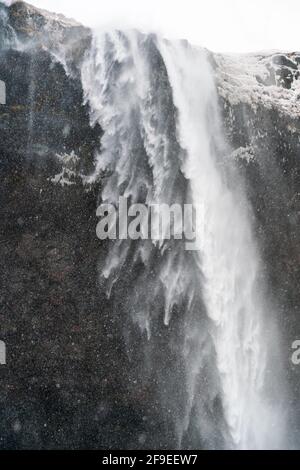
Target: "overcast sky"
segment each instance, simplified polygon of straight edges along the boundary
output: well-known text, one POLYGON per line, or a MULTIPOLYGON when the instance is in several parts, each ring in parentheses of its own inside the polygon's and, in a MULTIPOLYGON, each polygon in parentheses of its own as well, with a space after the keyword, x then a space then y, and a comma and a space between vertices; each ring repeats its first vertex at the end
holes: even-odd
POLYGON ((186 38, 191 42, 221 52, 246 52, 270 49, 289 50, 300 50, 300 0, 82 0, 29 0, 29 3, 48 10, 63 13, 89 26, 97 26, 103 28, 115 26, 126 28, 133 27, 148 31, 156 31, 169 38, 186 38))

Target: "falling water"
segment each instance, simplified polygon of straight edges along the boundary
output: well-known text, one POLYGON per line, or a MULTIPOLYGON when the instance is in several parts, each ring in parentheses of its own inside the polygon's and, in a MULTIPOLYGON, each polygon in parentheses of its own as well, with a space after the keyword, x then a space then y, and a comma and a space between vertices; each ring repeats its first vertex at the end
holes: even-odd
POLYGON ((267 364, 267 353, 265 315, 266 304, 259 292, 259 258, 253 237, 246 202, 242 194, 229 188, 225 182, 214 155, 214 147, 223 145, 217 106, 217 95, 213 80, 213 75, 204 51, 191 48, 180 43, 171 45, 164 43, 161 47, 174 93, 174 102, 179 111, 178 131, 182 147, 187 150, 188 157, 184 170, 186 178, 190 181, 193 201, 204 206, 204 210, 196 225, 202 229, 199 238, 199 267, 204 275, 204 299, 208 314, 215 326, 213 335, 217 356, 217 364, 222 384, 224 409, 234 446, 244 449, 251 448, 262 448, 280 444, 278 437, 273 435, 273 429, 280 433, 283 424, 264 395, 264 381, 267 364))
MULTIPOLYGON (((131 318, 122 317, 129 343, 130 321, 139 326, 144 343, 147 368, 163 369, 161 375, 156 371, 162 410, 172 414, 177 437, 177 446, 187 445, 208 448, 274 448, 283 446, 284 422, 275 397, 265 384, 270 367, 269 338, 277 332, 274 325, 271 329, 269 308, 260 285, 261 264, 251 225, 251 213, 228 157, 229 151, 223 139, 213 74, 206 51, 192 47, 184 41, 172 43, 134 32, 128 33, 113 32, 96 36, 82 68, 82 79, 86 102, 90 105, 91 124, 99 123, 104 131, 101 153, 97 156, 95 171, 90 180, 104 179, 101 201, 117 205, 119 196, 125 196, 131 202, 181 204, 191 202, 204 209, 197 212, 197 252, 186 252, 183 241, 118 240, 110 245, 107 257, 99 265, 100 277, 109 297, 118 290, 124 294, 115 307, 131 318), (155 334, 166 335, 168 353, 175 357, 173 366, 167 370, 157 360, 155 334), (177 325, 177 333, 164 333, 163 324, 171 330, 172 324, 177 325)), ((276 374, 272 372, 272 383, 277 394, 276 374)))

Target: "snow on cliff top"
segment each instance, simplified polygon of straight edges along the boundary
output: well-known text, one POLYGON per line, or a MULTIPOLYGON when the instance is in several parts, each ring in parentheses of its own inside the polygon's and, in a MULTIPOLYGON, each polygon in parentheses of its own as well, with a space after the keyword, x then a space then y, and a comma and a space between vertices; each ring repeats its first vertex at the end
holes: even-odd
MULTIPOLYGON (((238 55, 212 54, 216 63, 217 82, 220 95, 233 106, 243 102, 256 109, 260 105, 270 109, 275 108, 280 112, 293 118, 300 118, 300 53, 293 53, 269 52, 238 55)), ((51 35, 55 34, 58 43, 64 41, 64 30, 80 27, 84 28, 81 24, 60 14, 53 13, 37 8, 22 1, 0 0, 0 3, 11 4, 15 15, 19 17, 21 12, 25 12, 23 23, 27 24, 25 30, 31 36, 47 31, 51 35), (37 18, 43 18, 43 25, 37 18), (28 23, 32 27, 28 29, 28 23)))
POLYGON ((31 5, 26 3, 27 6, 43 15, 47 21, 52 22, 56 22, 61 24, 61 26, 66 27, 83 27, 80 23, 73 19, 65 17, 63 14, 60 14, 48 11, 43 9, 37 8, 31 5))
POLYGON ((267 52, 259 54, 233 55, 222 55, 218 54, 214 55, 215 60, 217 64, 217 77, 218 89, 221 96, 233 105, 236 105, 242 102, 256 108, 261 105, 270 109, 276 107, 281 113, 286 114, 294 118, 300 117, 300 53, 273 53, 267 52))
POLYGON ((50 23, 59 23, 63 27, 69 28, 72 27, 81 27, 82 25, 78 22, 76 20, 65 17, 64 15, 48 11, 34 6, 24 1, 20 0, 0 0, 0 4, 1 3, 8 7, 25 9, 26 13, 30 15, 34 15, 38 14, 42 16, 47 21, 50 23))

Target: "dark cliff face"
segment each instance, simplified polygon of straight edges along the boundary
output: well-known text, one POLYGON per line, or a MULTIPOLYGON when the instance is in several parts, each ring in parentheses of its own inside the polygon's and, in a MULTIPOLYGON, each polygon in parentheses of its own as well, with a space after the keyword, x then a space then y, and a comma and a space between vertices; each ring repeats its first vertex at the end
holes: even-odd
POLYGON ((138 438, 143 432, 142 411, 138 412, 137 397, 131 397, 125 389, 127 360, 117 326, 110 324, 107 302, 97 288, 97 261, 101 247, 95 235, 98 187, 85 188, 78 174, 87 174, 92 168, 94 151, 100 144, 101 128, 90 128, 87 108, 82 105, 83 97, 79 78, 68 76, 60 63, 54 60, 58 30, 62 32, 60 40, 69 44, 70 56, 66 58, 70 69, 83 53, 85 44, 89 42, 88 31, 81 27, 46 20, 42 14, 22 3, 18 3, 7 9, 0 4, 1 31, 0 58, 0 79, 7 84, 7 104, 0 106, 0 172, 1 176, 0 197, 1 202, 0 251, 1 262, 0 273, 0 339, 7 344, 7 366, 0 367, 0 448, 86 448, 138 446, 138 438), (47 26, 52 33, 47 37, 42 33, 47 26))
MULTIPOLYGON (((124 344, 122 327, 111 317, 109 303, 97 285, 97 267, 99 257, 105 248, 95 236, 96 220, 95 213, 102 182, 86 187, 82 177, 92 171, 94 154, 101 144, 101 128, 90 128, 88 108, 83 105, 83 95, 79 74, 80 62, 90 42, 90 31, 75 23, 37 10, 19 1, 9 8, 0 5, 0 79, 7 85, 7 104, 0 106, 0 215, 0 337, 7 345, 7 366, 0 366, 0 448, 124 448, 163 447, 169 445, 159 436, 167 434, 158 412, 153 410, 151 390, 136 390, 128 382, 128 374, 135 376, 124 344), (60 44, 64 44, 62 57, 60 44)), ((254 223, 266 266, 266 277, 286 342, 284 346, 287 373, 292 389, 295 413, 295 426, 300 420, 297 398, 300 371, 290 363, 290 344, 300 335, 299 312, 299 166, 299 116, 276 103, 270 105, 263 101, 254 104, 219 85, 220 97, 225 130, 238 166, 243 175, 253 210, 254 223)), ((260 86, 291 90, 298 77, 299 54, 288 56, 277 54, 270 59, 269 74, 264 83, 257 77, 260 86)), ((216 57, 214 66, 221 71, 223 64, 216 57)))

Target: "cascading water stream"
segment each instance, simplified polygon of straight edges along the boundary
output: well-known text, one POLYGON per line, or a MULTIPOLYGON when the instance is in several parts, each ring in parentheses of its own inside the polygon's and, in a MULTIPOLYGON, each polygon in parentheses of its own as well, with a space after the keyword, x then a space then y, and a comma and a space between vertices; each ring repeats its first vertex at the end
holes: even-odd
POLYGON ((259 287, 260 261, 252 231, 246 198, 234 186, 234 178, 228 178, 228 163, 224 159, 227 149, 222 136, 213 74, 205 51, 192 47, 184 42, 172 43, 134 32, 126 33, 115 32, 96 36, 82 68, 82 80, 86 101, 90 104, 91 124, 99 123, 104 131, 101 154, 97 157, 95 173, 89 179, 96 179, 109 170, 101 195, 102 201, 117 205, 120 196, 125 196, 130 202, 180 204, 192 202, 204 210, 197 211, 198 251, 187 252, 182 241, 159 242, 136 240, 118 240, 112 243, 100 274, 106 285, 108 296, 122 279, 124 272, 134 277, 121 306, 146 334, 145 343, 151 343, 153 330, 159 325, 171 325, 175 310, 183 320, 179 345, 175 349, 183 370, 183 379, 176 370, 168 375, 169 382, 184 382, 184 393, 175 397, 176 392, 164 382, 161 393, 169 411, 173 410, 175 427, 178 437, 177 445, 182 445, 193 435, 192 444, 207 448, 274 448, 283 446, 284 422, 273 395, 265 389, 265 379, 270 363, 268 356, 268 338, 271 326, 266 316, 267 304, 259 287))
POLYGON ((267 363, 267 340, 264 336, 266 329, 264 309, 266 305, 260 292, 259 281, 259 259, 249 220, 250 216, 245 199, 242 195, 227 186, 218 167, 214 151, 217 146, 226 148, 222 138, 217 105, 217 96, 212 73, 205 51, 196 49, 180 43, 172 44, 163 42, 161 48, 174 93, 174 102, 179 111, 178 130, 181 145, 187 151, 188 157, 183 171, 190 182, 193 202, 204 208, 200 212, 196 227, 201 228, 198 240, 199 266, 204 275, 204 299, 208 314, 215 326, 213 335, 217 356, 217 364, 223 391, 223 404, 234 446, 243 449, 280 445, 280 436, 269 435, 271 429, 281 430, 283 423, 264 395, 264 382, 267 363))

